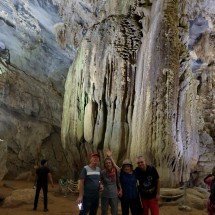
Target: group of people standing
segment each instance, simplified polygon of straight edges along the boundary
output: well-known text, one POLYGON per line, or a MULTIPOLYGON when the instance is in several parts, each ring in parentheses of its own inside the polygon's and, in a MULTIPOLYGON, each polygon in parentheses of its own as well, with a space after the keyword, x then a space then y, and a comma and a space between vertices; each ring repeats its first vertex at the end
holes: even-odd
MULTIPOLYGON (((82 170, 80 175, 79 194, 77 201, 80 206, 80 211, 79 215, 96 215, 99 205, 99 195, 101 191, 101 215, 107 215, 109 205, 111 210, 111 215, 118 215, 118 204, 119 198, 121 203, 122 215, 129 215, 129 209, 132 215, 148 215, 148 211, 150 210, 152 215, 159 215, 159 208, 158 201, 160 197, 160 185, 159 176, 156 169, 154 167, 147 164, 145 157, 141 156, 137 156, 137 166, 134 170, 131 161, 127 159, 123 161, 121 169, 118 167, 112 157, 111 151, 107 151, 107 156, 104 160, 104 170, 101 171, 99 166, 100 158, 99 153, 92 153, 90 157, 90 162, 82 170)), ((48 203, 47 195, 48 189, 48 179, 51 183, 52 187, 54 187, 52 176, 48 167, 48 163, 45 159, 41 161, 41 166, 36 171, 36 177, 35 186, 36 190, 33 210, 37 210, 37 208, 40 191, 42 188, 44 196, 44 212, 48 211, 47 207, 48 203)), ((211 173, 204 178, 204 182, 209 186, 210 194, 207 205, 208 215, 215 215, 215 166, 211 173)))
POLYGON ((104 169, 101 171, 99 167, 100 157, 98 153, 91 154, 90 161, 82 170, 80 176, 79 194, 77 202, 80 206, 80 211, 79 215, 96 215, 98 211, 100 191, 101 193, 101 215, 107 215, 109 206, 111 211, 111 215, 118 215, 118 204, 119 198, 121 203, 122 215, 129 215, 129 209, 132 215, 148 215, 148 211, 150 210, 152 215, 159 215, 159 207, 158 202, 160 195, 160 187, 159 176, 156 169, 152 166, 148 165, 145 158, 142 156, 137 157, 137 167, 134 169, 131 161, 127 159, 123 161, 121 169, 118 167, 112 157, 111 150, 106 153, 107 156, 104 160, 104 169))
MULTIPOLYGON (((107 156, 104 160, 104 170, 101 171, 99 166, 100 158, 99 153, 92 153, 90 157, 90 162, 82 170, 80 176, 79 195, 77 201, 80 206, 80 211, 79 215, 96 215, 99 205, 100 191, 101 193, 101 215, 107 215, 109 205, 111 210, 111 215, 118 215, 118 204, 119 198, 121 203, 122 215, 129 215, 129 209, 132 215, 148 215, 149 210, 151 211, 151 215, 159 215, 159 208, 158 201, 160 197, 160 185, 159 176, 156 169, 154 167, 147 164, 145 157, 141 156, 137 156, 137 166, 134 170, 131 161, 127 159, 123 161, 121 169, 118 167, 112 157, 111 151, 107 151, 107 156)), ((48 203, 47 195, 48 189, 48 179, 51 183, 52 187, 54 187, 52 176, 49 169, 47 160, 42 160, 41 165, 36 171, 36 177, 35 186, 36 190, 33 210, 37 210, 37 208, 40 191, 42 188, 44 196, 44 212, 48 211, 47 207, 48 203)), ((207 205, 208 215, 215 215, 215 166, 211 173, 204 178, 204 182, 209 186, 210 194, 207 205)))

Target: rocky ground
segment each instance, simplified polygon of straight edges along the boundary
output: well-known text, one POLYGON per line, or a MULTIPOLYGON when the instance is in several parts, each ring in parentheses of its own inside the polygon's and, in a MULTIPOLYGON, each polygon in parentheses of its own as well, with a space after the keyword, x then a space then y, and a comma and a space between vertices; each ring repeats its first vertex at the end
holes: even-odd
MULTIPOLYGON (((46 214, 43 210, 42 196, 40 199, 39 205, 37 211, 32 211, 33 206, 33 202, 35 190, 33 189, 32 182, 18 181, 0 181, 0 199, 4 199, 5 202, 1 201, 0 212, 1 215, 21 215, 46 214)), ((54 188, 50 188, 48 197, 49 199, 49 214, 54 215, 78 215, 78 208, 75 201, 77 197, 77 194, 70 194, 65 197, 64 198, 64 194, 59 192, 58 184, 56 183, 54 188)), ((205 208, 199 210, 192 208, 192 212, 187 212, 179 210, 177 202, 165 202, 160 208, 160 215, 180 215, 184 214, 189 215, 207 215, 205 208)), ((199 196, 192 190, 191 192, 195 193, 195 197, 199 196)), ((200 202, 195 204, 200 205, 200 202)), ((118 214, 121 215, 121 210, 118 214)), ((206 200, 201 200, 204 202, 206 200)), ((100 214, 100 209, 98 214, 100 214)))

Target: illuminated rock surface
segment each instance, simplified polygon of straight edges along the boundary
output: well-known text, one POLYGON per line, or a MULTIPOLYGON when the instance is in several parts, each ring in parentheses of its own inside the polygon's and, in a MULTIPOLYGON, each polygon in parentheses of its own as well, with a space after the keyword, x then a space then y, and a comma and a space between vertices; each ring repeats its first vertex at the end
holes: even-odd
POLYGON ((215 7, 212 0, 190 2, 170 0, 153 1, 147 0, 114 0, 86 1, 76 0, 49 1, 45 4, 38 0, 20 1, 0 1, 0 31, 1 77, 0 81, 1 93, 0 138, 6 141, 8 154, 7 167, 10 176, 17 175, 16 168, 26 171, 35 164, 35 160, 42 157, 48 157, 51 165, 57 175, 65 173, 76 178, 82 165, 86 163, 90 152, 98 150, 103 158, 106 149, 111 148, 114 157, 120 165, 123 159, 128 157, 135 163, 135 156, 146 153, 151 163, 156 166, 160 173, 163 185, 173 186, 181 182, 189 181, 191 173, 199 176, 195 182, 199 184, 201 178, 211 170, 215 160, 214 152, 215 130, 215 77, 214 66, 215 50, 214 21, 215 7))

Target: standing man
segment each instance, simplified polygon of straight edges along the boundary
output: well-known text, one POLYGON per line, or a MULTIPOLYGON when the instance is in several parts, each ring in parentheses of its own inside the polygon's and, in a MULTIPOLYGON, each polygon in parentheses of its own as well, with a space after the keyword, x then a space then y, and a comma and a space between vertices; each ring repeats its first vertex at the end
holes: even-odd
POLYGON ((47 196, 48 190, 48 178, 53 188, 54 186, 52 176, 48 167, 46 166, 48 165, 47 160, 43 159, 45 160, 41 160, 41 167, 39 167, 36 171, 36 191, 34 203, 34 207, 33 210, 37 210, 38 201, 41 188, 43 189, 44 201, 44 212, 47 212, 48 210, 47 206, 48 202, 47 196))
POLYGON ((159 208, 158 201, 160 197, 160 185, 159 176, 157 171, 153 166, 147 165, 146 159, 142 156, 138 156, 137 159, 137 163, 138 167, 135 170, 136 176, 139 182, 139 190, 141 198, 143 209, 143 215, 148 215, 148 211, 150 208, 151 214, 152 215, 159 215, 159 208))
POLYGON ((90 157, 90 160, 89 165, 84 166, 84 167, 81 172, 80 177, 79 191, 79 195, 77 201, 77 203, 82 206, 80 206, 80 211, 79 215, 87 215, 88 213, 91 215, 96 215, 97 213, 98 208, 99 204, 99 192, 101 188, 100 185, 100 169, 98 166, 100 157, 98 153, 92 153, 90 157))

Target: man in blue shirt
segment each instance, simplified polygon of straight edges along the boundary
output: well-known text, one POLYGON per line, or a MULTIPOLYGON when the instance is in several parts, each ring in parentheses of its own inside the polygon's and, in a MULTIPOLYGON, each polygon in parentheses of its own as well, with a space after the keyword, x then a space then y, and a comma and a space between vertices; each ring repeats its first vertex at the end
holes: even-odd
POLYGON ((100 181, 100 168, 98 167, 99 163, 99 159, 100 157, 98 153, 92 153, 90 159, 90 163, 83 168, 80 175, 79 194, 77 201, 78 204, 82 204, 81 206, 79 215, 87 215, 89 211, 91 215, 96 215, 98 210, 99 202, 100 181))

